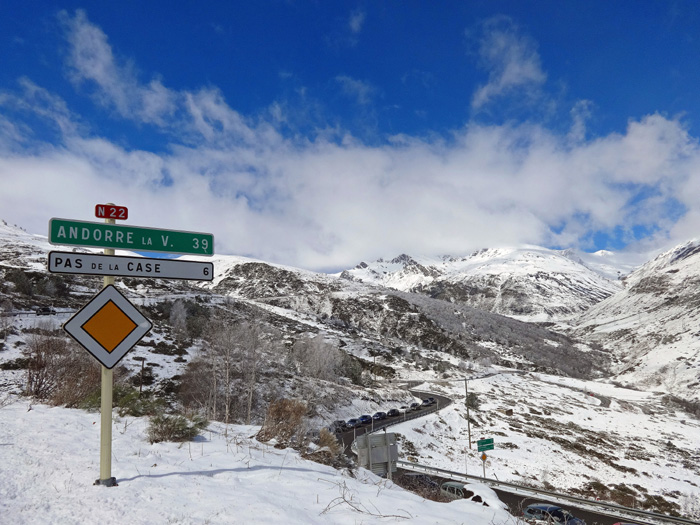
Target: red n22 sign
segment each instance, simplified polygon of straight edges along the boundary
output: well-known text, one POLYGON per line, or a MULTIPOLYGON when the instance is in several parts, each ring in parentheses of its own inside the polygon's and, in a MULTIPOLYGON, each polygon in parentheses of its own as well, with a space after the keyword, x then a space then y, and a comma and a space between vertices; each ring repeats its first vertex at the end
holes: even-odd
POLYGON ((95 206, 95 216, 98 218, 114 219, 125 220, 128 218, 128 209, 125 207, 106 204, 99 204, 95 206))

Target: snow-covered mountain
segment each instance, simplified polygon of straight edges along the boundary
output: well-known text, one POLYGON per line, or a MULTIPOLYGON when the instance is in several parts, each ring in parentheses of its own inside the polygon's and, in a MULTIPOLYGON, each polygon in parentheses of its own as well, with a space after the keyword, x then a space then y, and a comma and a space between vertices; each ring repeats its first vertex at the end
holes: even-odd
MULTIPOLYGON (((171 313, 177 301, 188 301, 190 328, 208 326, 206 315, 231 322, 256 322, 275 329, 280 344, 262 354, 253 404, 259 419, 271 399, 288 396, 307 401, 314 425, 403 405, 411 396, 403 386, 406 381, 426 381, 421 389, 442 394, 456 401, 436 415, 398 427, 401 458, 448 468, 463 464, 470 473, 483 467, 476 454, 464 454, 467 415, 464 403, 465 379, 469 378, 469 391, 478 395, 481 408, 471 408, 471 431, 495 435, 498 443, 486 467, 500 478, 628 504, 629 494, 650 508, 700 514, 693 506, 700 481, 697 464, 698 408, 692 374, 697 372, 697 361, 686 356, 700 332, 693 309, 700 300, 694 296, 700 243, 694 242, 659 257, 620 281, 616 276, 627 272, 615 255, 556 252, 530 247, 517 250, 486 250, 465 258, 419 259, 404 257, 374 268, 374 279, 322 274, 236 256, 214 255, 215 279, 209 282, 119 278, 116 286, 151 318, 155 329, 122 361, 132 381, 146 378, 148 391, 177 403, 176 391, 194 383, 187 380, 207 344, 201 334, 178 342, 171 313), (510 280, 537 298, 529 304, 546 305, 547 292, 572 311, 587 309, 582 316, 544 327, 471 306, 456 296, 419 293, 388 287, 382 275, 414 279, 415 291, 468 274, 499 283, 490 293, 503 295, 503 282, 510 280), (343 357, 343 368, 333 381, 308 375, 298 364, 292 350, 299 341, 318 336, 343 357), (669 337, 660 353, 650 343, 634 368, 639 339, 652 339, 656 331, 669 337), (619 377, 609 370, 611 354, 621 371, 619 377), (610 385, 621 379, 641 391, 610 385), (642 322, 624 318, 628 311, 638 312, 642 322), (603 299, 593 306, 585 306, 596 297, 603 299)), ((46 238, 0 222, 0 311, 14 314, 0 317, 4 340, 0 341, 0 394, 21 392, 26 366, 25 350, 42 323, 52 323, 57 334, 62 323, 101 287, 101 277, 46 273, 46 254, 51 250, 82 250, 49 245, 46 238), (56 307, 60 314, 49 318, 34 315, 31 310, 46 304, 56 307)))
POLYGON ((645 390, 654 389, 674 393, 688 399, 700 400, 700 239, 695 239, 665 252, 624 278, 625 288, 591 308, 575 321, 575 334, 588 340, 602 343, 618 360, 617 380, 645 390))
MULTIPOLYGON (((280 329, 294 334, 323 332, 341 346, 349 348, 365 367, 375 366, 376 360, 390 362, 398 348, 420 359, 423 372, 435 373, 446 366, 446 354, 455 366, 463 361, 485 360, 510 366, 529 368, 580 377, 601 376, 607 366, 607 356, 569 337, 538 326, 465 305, 417 294, 391 290, 377 284, 360 282, 238 256, 216 255, 205 259, 214 262, 214 279, 210 282, 187 282, 157 279, 119 279, 117 285, 124 294, 143 304, 200 293, 234 299, 246 305, 248 318, 265 318, 280 329)), ((49 301, 51 306, 75 310, 102 286, 102 278, 95 276, 48 274, 46 268, 47 253, 52 250, 99 251, 49 245, 46 237, 30 234, 19 228, 3 224, 0 230, 0 274, 9 284, 0 300, 18 309, 33 310, 49 301), (63 293, 53 293, 59 286, 63 293)), ((184 259, 204 259, 193 256, 184 259)))
POLYGON ((552 321, 570 318, 585 311, 593 305, 621 290, 622 286, 618 278, 631 269, 629 265, 622 262, 609 252, 599 252, 595 254, 582 254, 573 250, 559 251, 533 246, 484 249, 463 257, 446 256, 436 259, 401 255, 389 261, 379 260, 372 263, 361 263, 353 269, 342 272, 341 277, 352 280, 380 285, 402 291, 420 293, 434 298, 463 303, 479 309, 528 321, 552 321))

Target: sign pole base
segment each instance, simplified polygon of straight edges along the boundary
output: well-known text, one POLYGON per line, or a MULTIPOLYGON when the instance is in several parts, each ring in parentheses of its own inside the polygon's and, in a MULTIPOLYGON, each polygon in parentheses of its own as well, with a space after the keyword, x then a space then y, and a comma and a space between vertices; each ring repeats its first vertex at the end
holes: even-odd
POLYGON ((118 486, 118 484, 115 477, 113 477, 103 480, 97 479, 99 480, 95 480, 94 485, 99 485, 109 487, 118 486))

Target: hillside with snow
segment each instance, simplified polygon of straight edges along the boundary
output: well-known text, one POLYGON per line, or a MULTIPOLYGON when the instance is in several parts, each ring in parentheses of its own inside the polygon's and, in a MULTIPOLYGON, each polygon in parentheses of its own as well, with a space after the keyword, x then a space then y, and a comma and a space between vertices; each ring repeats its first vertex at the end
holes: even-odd
POLYGON ((341 277, 352 280, 380 285, 398 290, 424 294, 434 298, 463 303, 473 307, 527 321, 552 321, 570 318, 585 311, 591 306, 622 289, 618 277, 630 269, 631 265, 610 253, 580 254, 572 250, 560 251, 531 246, 515 248, 482 249, 464 257, 447 256, 440 258, 414 257, 405 254, 388 261, 381 260, 371 263, 361 263, 352 269, 342 272, 341 277))
POLYGON ((626 277, 624 289, 591 308, 573 323, 575 327, 574 333, 581 337, 604 345, 618 362, 615 368, 616 379, 635 388, 673 393, 687 399, 700 401, 700 240, 692 240, 660 255, 626 277))
MULTIPOLYGON (((408 382, 423 382, 422 391, 439 393, 455 401, 435 414, 396 426, 401 459, 476 474, 483 465, 467 441, 468 427, 476 437, 495 437, 496 447, 486 463, 487 473, 499 479, 699 519, 700 427, 692 377, 696 369, 688 356, 700 327, 693 312, 696 242, 656 258, 622 280, 607 279, 620 262, 600 253, 600 268, 590 261, 529 248, 527 254, 494 251, 460 261, 445 261, 443 275, 472 274, 537 283, 537 272, 547 270, 543 283, 578 283, 555 286, 561 304, 583 309, 583 296, 602 298, 578 317, 545 327, 475 307, 454 297, 440 297, 386 286, 381 280, 361 282, 358 276, 326 275, 236 256, 214 255, 215 279, 207 283, 120 277, 116 287, 151 319, 155 328, 121 361, 120 381, 164 402, 173 410, 206 406, 206 399, 192 386, 213 378, 210 330, 223 326, 257 326, 269 337, 255 355, 255 375, 243 365, 252 354, 240 354, 234 366, 231 387, 239 400, 251 392, 252 426, 233 428, 227 440, 218 422, 189 445, 149 444, 144 437, 145 419, 117 418, 113 431, 118 444, 114 474, 123 480, 119 489, 138 485, 138 491, 127 492, 127 502, 170 506, 178 512, 150 515, 179 523, 226 523, 224 506, 246 515, 249 507, 220 493, 221 506, 201 507, 190 493, 178 493, 179 482, 203 495, 235 485, 250 501, 279 518, 282 506, 276 499, 257 501, 257 493, 276 480, 286 488, 300 471, 322 479, 317 485, 304 477, 292 491, 287 511, 309 523, 378 523, 405 496, 409 522, 426 523, 408 493, 360 472, 360 481, 348 478, 346 472, 321 469, 335 480, 329 482, 292 449, 279 454, 271 445, 252 440, 271 401, 285 396, 306 402, 309 428, 406 404, 416 399, 406 388, 408 382), (650 343, 633 368, 636 343, 656 331, 678 338, 657 354, 650 343), (323 501, 321 486, 359 495, 362 511, 351 508, 336 494, 323 501), (465 378, 474 397, 468 426, 465 405, 465 378), (261 452, 233 458, 235 445, 261 452), (592 283, 596 291, 588 294, 576 290, 592 283), (642 315, 645 328, 626 313, 642 315), (323 511, 336 501, 338 515, 323 511), (377 500, 366 501, 363 495, 373 491, 377 500)), ((48 251, 75 248, 50 246, 45 238, 5 224, 0 225, 0 309, 2 316, 0 351, 0 408, 2 482, 0 504, 21 522, 31 522, 42 500, 46 515, 61 518, 72 503, 82 513, 90 512, 77 500, 85 496, 86 505, 107 501, 109 519, 119 512, 103 492, 92 492, 99 454, 81 456, 81 450, 97 447, 94 412, 47 407, 19 397, 27 387, 28 359, 38 337, 66 339, 59 327, 103 286, 101 277, 48 274, 45 267, 48 251), (17 458, 50 456, 55 433, 61 432, 59 456, 31 462, 17 458), (44 317, 35 313, 39 306, 52 306, 58 314, 44 317), (80 475, 54 465, 63 455, 80 475), (36 482, 48 476, 52 484, 36 482)), ((418 260, 405 258, 385 268, 396 277, 418 260)), ((464 523, 452 515, 451 502, 447 515, 430 507, 437 523, 464 523)), ((246 421, 245 402, 231 406, 232 421, 246 421)), ((412 276, 429 274, 440 264, 423 261, 412 276)), ((209 414, 221 419, 221 411, 208 405, 209 414)))
POLYGON ((30 404, 27 400, 12 400, 0 409, 0 509, 3 523, 40 524, 102 523, 106 525, 151 523, 188 524, 333 524, 346 525, 397 522, 415 524, 517 525, 518 521, 500 506, 496 496, 489 507, 464 500, 444 503, 427 500, 363 469, 352 475, 304 458, 294 449, 279 449, 251 438, 259 428, 249 426, 212 424, 192 443, 149 443, 146 438, 146 418, 119 417, 113 425, 113 470, 119 486, 109 488, 92 485, 99 473, 99 414, 30 404))

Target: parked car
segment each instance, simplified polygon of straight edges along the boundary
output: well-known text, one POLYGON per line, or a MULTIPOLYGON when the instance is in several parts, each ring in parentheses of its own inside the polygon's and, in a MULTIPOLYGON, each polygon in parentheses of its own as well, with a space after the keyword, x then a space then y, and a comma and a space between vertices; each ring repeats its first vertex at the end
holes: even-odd
POLYGON ((387 418, 387 413, 382 411, 377 411, 372 417, 373 420, 383 420, 387 418))
POLYGON ((38 316, 45 315, 54 315, 57 313, 56 312, 53 308, 49 307, 41 307, 36 310, 35 314, 38 316))
MULTIPOLYGON (((440 487, 440 491, 441 495, 445 496, 451 499, 461 499, 465 497, 464 490, 465 484, 459 482, 449 481, 443 483, 440 487)), ((472 493, 470 496, 474 494, 472 493)))
POLYGON ((401 415, 401 413, 398 409, 394 408, 395 409, 390 409, 387 413, 387 417, 396 417, 400 415, 401 415))
POLYGON ((329 427, 329 431, 337 433, 344 432, 348 430, 348 426, 344 420, 334 420, 329 427))
POLYGON ((372 416, 366 414, 359 416, 359 420, 362 425, 369 424, 372 422, 372 416))
POLYGON ((421 404, 417 402, 413 402, 410 406, 410 410, 414 411, 417 410, 421 409, 421 404))
POLYGON ((472 502, 487 506, 496 507, 505 509, 506 505, 500 500, 495 492, 489 487, 482 483, 467 483, 451 481, 446 481, 440 487, 440 494, 450 499, 466 499, 472 502))
POLYGON ((362 424, 360 420, 356 418, 351 418, 353 419, 349 419, 346 423, 347 428, 350 429, 356 428, 361 426, 362 424))
POLYGON ((546 503, 534 503, 525 508, 523 515, 524 519, 529 523, 536 524, 545 524, 586 525, 584 520, 574 517, 572 514, 558 506, 546 503))

